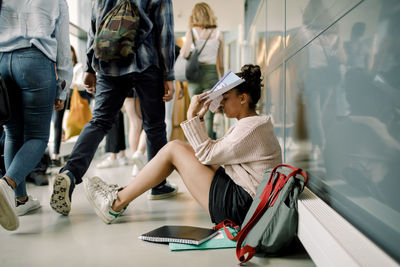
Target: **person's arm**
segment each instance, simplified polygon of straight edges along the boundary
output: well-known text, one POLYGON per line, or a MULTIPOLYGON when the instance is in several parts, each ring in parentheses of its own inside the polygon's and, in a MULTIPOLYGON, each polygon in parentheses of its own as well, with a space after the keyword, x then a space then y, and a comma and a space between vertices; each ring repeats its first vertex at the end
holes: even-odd
POLYGON ((180 55, 184 58, 188 58, 189 55, 191 50, 192 42, 193 44, 191 33, 191 29, 190 29, 186 32, 185 37, 185 41, 180 51, 180 55))
POLYGON ((84 70, 87 73, 95 74, 95 72, 93 68, 92 67, 92 61, 94 53, 93 45, 94 41, 94 37, 96 32, 96 5, 95 1, 92 1, 91 21, 91 25, 90 28, 88 32, 88 39, 86 53, 86 64, 84 70))
MULTIPOLYGON (((262 135, 266 132, 261 128, 266 126, 261 122, 253 123, 238 121, 236 124, 225 136, 217 140, 212 140, 208 137, 204 126, 204 122, 201 122, 198 116, 197 116, 180 124, 188 141, 193 148, 196 156, 202 164, 209 165, 216 165, 239 164, 245 162, 255 161, 252 151, 256 151, 260 144, 267 142, 269 137, 265 137, 262 135), (261 140, 261 138, 265 138, 267 140, 261 140)), ((264 155, 258 160, 266 160, 269 155, 264 155)))
POLYGON ((219 36, 219 46, 218 51, 216 64, 217 68, 217 70, 219 78, 220 79, 223 77, 224 73, 224 44, 222 34, 222 32, 219 36))
POLYGON ((96 75, 95 71, 92 67, 92 61, 94 53, 93 45, 94 41, 94 37, 96 32, 96 14, 97 10, 95 1, 92 1, 91 22, 91 26, 88 33, 88 39, 86 53, 86 62, 84 70, 83 79, 84 88, 85 88, 87 92, 92 94, 93 95, 95 94, 96 90, 96 75))
POLYGON ((60 13, 59 17, 56 22, 55 29, 55 37, 57 41, 56 71, 58 79, 57 80, 57 88, 56 99, 62 100, 66 100, 66 93, 72 81, 73 72, 71 55, 70 52, 69 27, 69 19, 68 6, 65 0, 59 0, 59 7, 60 13))
MULTIPOLYGON (((164 81, 172 81, 175 79, 174 74, 175 52, 174 29, 174 22, 173 15, 172 0, 164 0, 156 9, 154 13, 155 22, 154 24, 156 35, 158 38, 157 47, 160 59, 160 68, 162 69, 164 77, 164 81)), ((168 85, 165 85, 165 87, 172 88, 168 85)))

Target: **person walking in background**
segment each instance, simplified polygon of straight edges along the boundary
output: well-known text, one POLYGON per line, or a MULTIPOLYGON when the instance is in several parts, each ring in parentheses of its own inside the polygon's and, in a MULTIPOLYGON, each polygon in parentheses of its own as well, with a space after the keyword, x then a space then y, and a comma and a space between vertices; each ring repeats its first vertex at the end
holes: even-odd
POLYGON ((274 167, 282 162, 281 148, 275 135, 270 116, 256 114, 256 105, 261 95, 261 72, 259 66, 245 65, 237 75, 246 81, 224 94, 221 103, 224 112, 228 118, 237 118, 237 123, 231 127, 224 137, 216 141, 212 140, 207 136, 204 124, 203 117, 208 110, 209 104, 205 104, 207 98, 200 99, 208 93, 193 96, 187 114, 188 120, 180 124, 190 144, 179 140, 172 141, 162 148, 159 152, 125 188, 119 188, 114 185, 110 186, 97 177, 85 180, 85 192, 90 203, 99 217, 106 223, 111 223, 122 213, 129 203, 154 185, 165 179, 172 171, 176 169, 191 194, 209 214, 213 223, 217 224, 227 219, 241 225, 251 204, 261 177, 267 169, 274 167))
MULTIPOLYGON (((195 5, 190 16, 189 29, 186 33, 185 38, 185 42, 180 52, 180 53, 184 58, 188 58, 192 49, 194 48, 193 39, 199 50, 207 39, 207 42, 198 59, 200 64, 199 73, 199 77, 197 81, 189 81, 189 89, 190 97, 209 90, 213 87, 224 74, 223 59, 223 38, 221 33, 217 28, 217 20, 212 9, 207 3, 202 2, 195 5)), ((205 116, 206 125, 208 137, 215 139, 213 128, 213 112, 208 112, 205 116)))
POLYGON ((107 157, 96 165, 97 168, 107 168, 128 165, 129 162, 126 156, 125 151, 126 148, 125 137, 124 116, 122 112, 123 111, 119 111, 116 117, 112 127, 106 136, 105 147, 105 152, 107 153, 107 157))
POLYGON ((76 53, 74 48, 71 44, 70 48, 72 60, 73 70, 73 79, 71 84, 70 89, 67 95, 67 99, 63 109, 59 110, 55 110, 53 113, 53 121, 54 135, 53 150, 51 155, 52 165, 55 166, 61 166, 60 155, 60 149, 62 138, 62 131, 63 133, 62 124, 64 115, 66 109, 69 109, 69 105, 71 100, 72 90, 76 87, 81 97, 85 99, 90 103, 93 96, 90 93, 86 92, 83 82, 83 65, 79 62, 78 62, 76 53))
POLYGON ((66 96, 66 92, 72 80, 72 65, 70 53, 68 5, 65 0, 38 0, 34 1, 26 0, 3 0, 0 9, 0 73, 4 80, 10 96, 12 117, 5 125, 6 138, 5 143, 5 159, 6 173, 0 180, 0 223, 6 230, 16 230, 20 224, 17 215, 22 215, 32 210, 40 207, 40 203, 27 194, 26 189, 25 178, 34 168, 40 160, 48 144, 51 117, 53 107, 58 110, 63 108, 66 96))
MULTIPOLYGON (((101 23, 108 12, 120 3, 113 0, 92 1, 92 18, 88 38, 87 59, 85 71, 84 82, 87 91, 95 94, 95 105, 91 121, 87 123, 80 135, 66 164, 55 178, 50 204, 55 211, 64 215, 68 215, 71 209, 71 198, 75 185, 80 183, 89 166, 102 139, 111 128, 115 117, 121 108, 128 93, 134 86, 140 101, 143 120, 143 127, 147 136, 147 151, 148 159, 153 158, 160 149, 167 143, 165 129, 165 103, 173 98, 174 90, 173 84, 174 76, 173 68, 174 64, 174 34, 172 0, 165 0, 131 1, 122 3, 137 6, 141 21, 139 35, 140 42, 133 52, 131 57, 118 60, 100 60, 94 49, 97 45, 95 37, 101 23)), ((163 180, 151 190, 151 195, 158 198, 163 198, 176 195, 177 188, 163 180)))
POLYGON ((140 169, 142 169, 147 162, 145 155, 146 147, 146 136, 143 130, 142 125, 142 116, 141 112, 139 99, 134 88, 128 94, 127 98, 125 99, 124 106, 129 121, 129 125, 128 140, 130 149, 132 154, 133 166, 131 174, 133 178, 136 176, 140 169))

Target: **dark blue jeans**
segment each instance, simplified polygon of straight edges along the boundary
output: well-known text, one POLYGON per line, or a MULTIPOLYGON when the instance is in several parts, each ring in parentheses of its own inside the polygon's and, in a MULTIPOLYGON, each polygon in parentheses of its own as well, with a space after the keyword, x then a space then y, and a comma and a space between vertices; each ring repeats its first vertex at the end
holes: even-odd
POLYGON ((67 163, 60 171, 69 170, 75 177, 77 185, 82 182, 82 178, 88 169, 100 142, 111 128, 116 116, 120 110, 129 91, 135 88, 141 104, 141 109, 143 121, 143 127, 147 136, 147 146, 148 160, 152 159, 163 146, 167 143, 166 136, 165 113, 165 104, 162 99, 164 92, 164 81, 161 71, 155 67, 150 67, 141 73, 133 73, 116 77, 101 75, 97 75, 96 86, 95 104, 92 119, 83 129, 75 145, 67 163))
POLYGON ((14 180, 17 185, 15 192, 17 197, 23 197, 27 195, 26 191, 25 178, 35 167, 40 160, 47 146, 49 135, 50 123, 56 92, 56 87, 55 64, 49 59, 39 50, 34 47, 12 51, 14 52, 0 53, 0 72, 6 83, 10 98, 12 114, 11 120, 5 124, 5 128, 6 134, 4 155, 5 159, 6 172, 5 176, 9 177, 14 180))

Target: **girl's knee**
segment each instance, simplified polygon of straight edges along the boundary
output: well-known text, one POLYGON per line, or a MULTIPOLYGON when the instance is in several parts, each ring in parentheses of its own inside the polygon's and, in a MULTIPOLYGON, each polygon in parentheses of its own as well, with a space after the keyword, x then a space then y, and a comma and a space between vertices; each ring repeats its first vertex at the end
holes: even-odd
POLYGON ((169 141, 163 148, 166 152, 170 152, 173 154, 177 153, 178 152, 183 150, 181 149, 187 149, 191 146, 190 145, 180 140, 172 140, 174 141, 169 141))

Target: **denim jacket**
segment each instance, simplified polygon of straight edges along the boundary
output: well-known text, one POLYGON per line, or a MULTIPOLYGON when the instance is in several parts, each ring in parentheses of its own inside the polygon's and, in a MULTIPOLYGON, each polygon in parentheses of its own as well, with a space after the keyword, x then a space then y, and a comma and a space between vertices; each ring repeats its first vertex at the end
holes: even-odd
POLYGON ((18 49, 30 47, 34 45, 51 60, 55 62, 57 75, 57 89, 56 98, 65 100, 67 88, 69 88, 72 78, 73 72, 70 48, 69 33, 69 21, 68 6, 65 0, 3 0, 0 16, 0 52, 11 52, 18 49), (63 89, 61 85, 64 80, 66 85, 63 89))
POLYGON ((91 26, 88 36, 87 59, 85 71, 93 73, 98 72, 103 75, 120 76, 134 72, 141 72, 153 65, 159 67, 164 76, 164 80, 174 80, 174 73, 173 68, 175 59, 174 28, 172 0, 130 0, 138 6, 141 18, 145 21, 141 35, 147 36, 138 47, 129 64, 113 61, 107 62, 97 59, 94 53, 93 47, 94 37, 103 17, 119 2, 115 0, 99 0, 97 1, 92 1, 92 13, 91 26))

